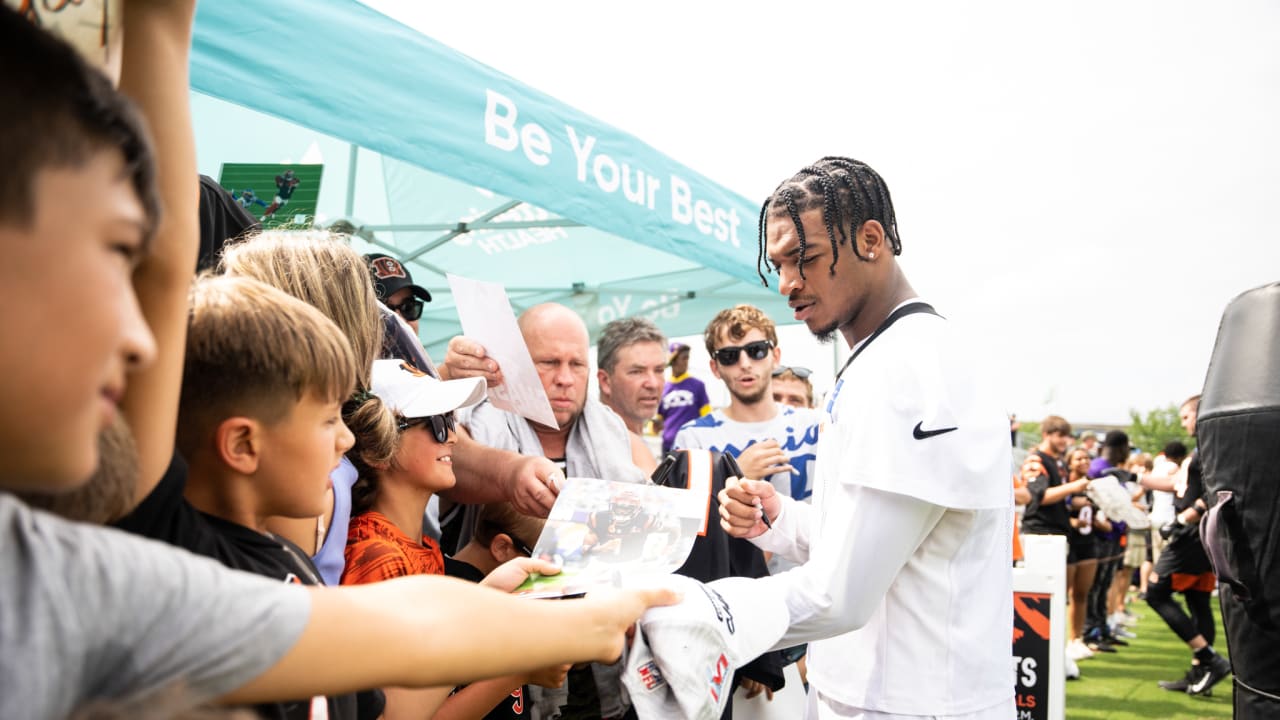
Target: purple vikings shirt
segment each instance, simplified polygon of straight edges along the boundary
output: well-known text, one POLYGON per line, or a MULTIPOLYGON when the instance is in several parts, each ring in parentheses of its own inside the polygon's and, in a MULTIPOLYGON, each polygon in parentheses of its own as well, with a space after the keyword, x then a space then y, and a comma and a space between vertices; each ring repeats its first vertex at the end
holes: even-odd
POLYGON ((698 418, 710 411, 709 397, 706 391, 704 383, 686 373, 678 378, 674 378, 666 383, 658 412, 663 419, 663 454, 670 450, 676 434, 685 423, 698 418))

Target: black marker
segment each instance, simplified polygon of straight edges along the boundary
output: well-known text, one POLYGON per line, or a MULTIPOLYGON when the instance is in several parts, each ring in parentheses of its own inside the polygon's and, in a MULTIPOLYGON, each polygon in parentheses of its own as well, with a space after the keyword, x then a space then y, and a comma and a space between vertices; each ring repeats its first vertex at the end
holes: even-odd
POLYGON ((754 506, 761 511, 761 519, 768 529, 772 530, 772 524, 766 512, 763 510, 762 501, 757 497, 754 501, 754 506))

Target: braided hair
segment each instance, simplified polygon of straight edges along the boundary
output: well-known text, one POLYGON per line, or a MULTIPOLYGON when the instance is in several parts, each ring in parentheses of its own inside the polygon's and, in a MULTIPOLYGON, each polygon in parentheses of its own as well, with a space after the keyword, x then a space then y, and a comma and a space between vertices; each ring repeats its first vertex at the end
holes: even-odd
POLYGON ((840 245, 848 241, 853 255, 865 261, 853 239, 866 220, 875 220, 881 224, 894 254, 901 255, 901 248, 892 201, 886 183, 874 169, 860 161, 836 156, 827 156, 801 170, 780 185, 762 205, 758 223, 758 247, 757 272, 766 288, 769 284, 765 273, 771 270, 765 261, 766 225, 770 215, 789 215, 797 234, 799 245, 799 273, 803 279, 807 242, 800 214, 820 207, 832 253, 829 271, 834 276, 840 245))

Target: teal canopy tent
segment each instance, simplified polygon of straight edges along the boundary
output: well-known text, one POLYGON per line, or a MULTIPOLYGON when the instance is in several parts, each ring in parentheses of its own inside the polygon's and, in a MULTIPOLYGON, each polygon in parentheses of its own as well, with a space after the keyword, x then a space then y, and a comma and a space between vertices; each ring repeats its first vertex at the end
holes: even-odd
POLYGON ((190 76, 196 100, 197 138, 203 162, 211 152, 225 162, 279 161, 260 150, 314 136, 318 147, 328 148, 324 183, 345 183, 345 203, 333 215, 357 216, 362 249, 378 249, 401 258, 434 296, 420 324, 427 349, 439 358, 448 339, 460 331, 444 272, 503 283, 517 309, 552 300, 576 308, 594 336, 602 325, 619 317, 644 313, 672 336, 700 333, 714 312, 742 301, 760 306, 780 323, 790 320, 784 300, 756 277, 758 206, 660 153, 635 138, 536 91, 352 0, 222 1, 199 3, 190 76), (355 212, 370 166, 381 169, 379 199, 355 212), (351 152, 332 152, 340 142, 351 152))

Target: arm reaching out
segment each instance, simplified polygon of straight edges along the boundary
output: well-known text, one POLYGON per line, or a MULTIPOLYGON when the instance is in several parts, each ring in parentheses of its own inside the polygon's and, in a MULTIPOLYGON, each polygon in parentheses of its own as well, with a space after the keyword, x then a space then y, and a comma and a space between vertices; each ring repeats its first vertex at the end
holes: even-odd
POLYGON ((223 699, 230 703, 241 704, 355 691, 374 686, 422 687, 461 684, 479 679, 528 672, 557 664, 593 661, 614 662, 623 650, 624 634, 649 606, 672 604, 679 599, 671 590, 594 591, 579 600, 549 601, 520 598, 451 578, 435 576, 411 576, 368 585, 311 589, 311 615, 298 641, 272 668, 223 699), (504 652, 513 637, 523 638, 521 653, 504 652))

